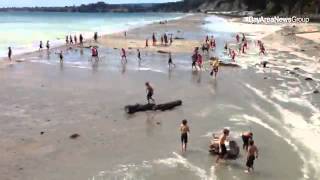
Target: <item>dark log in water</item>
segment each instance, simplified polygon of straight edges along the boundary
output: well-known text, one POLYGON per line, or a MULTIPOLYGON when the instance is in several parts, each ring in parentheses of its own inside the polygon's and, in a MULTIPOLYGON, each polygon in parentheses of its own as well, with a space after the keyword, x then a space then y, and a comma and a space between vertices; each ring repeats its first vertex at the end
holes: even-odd
POLYGON ((143 104, 129 105, 125 106, 125 111, 129 114, 133 114, 137 112, 146 111, 155 110, 153 111, 159 110, 163 111, 173 109, 174 107, 182 105, 182 101, 181 100, 177 100, 177 101, 170 102, 162 104, 154 105, 156 104, 147 104, 141 105, 143 104))

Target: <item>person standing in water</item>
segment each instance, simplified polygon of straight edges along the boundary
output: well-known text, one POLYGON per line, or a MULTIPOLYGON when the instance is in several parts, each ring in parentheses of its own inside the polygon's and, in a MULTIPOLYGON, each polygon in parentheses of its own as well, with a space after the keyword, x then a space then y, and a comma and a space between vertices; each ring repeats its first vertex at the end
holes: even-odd
POLYGON ((48 40, 46 44, 47 51, 51 50, 50 49, 50 44, 48 40))
POLYGON ((83 45, 83 37, 81 33, 79 36, 80 45, 83 45))
POLYGON ((92 50, 92 56, 91 61, 92 59, 99 60, 99 56, 97 47, 93 47, 92 50))
POLYGON ((121 58, 122 64, 126 64, 127 62, 126 52, 124 48, 122 48, 121 51, 121 58))
POLYGON ((247 173, 253 172, 254 168, 254 161, 257 157, 258 159, 258 149, 254 143, 254 142, 252 139, 249 143, 249 147, 247 153, 247 160, 246 164, 247 170, 244 171, 247 173))
POLYGON ((137 57, 139 61, 139 63, 140 63, 142 59, 141 58, 141 53, 139 49, 137 49, 137 57))
POLYGON ((152 86, 151 86, 149 82, 146 82, 145 85, 146 86, 147 98, 148 104, 150 104, 150 100, 153 102, 151 103, 155 103, 155 101, 152 96, 153 96, 154 92, 154 90, 152 86))
POLYGON ((97 42, 98 38, 98 33, 96 31, 94 34, 94 41, 97 42))
POLYGON ((247 151, 249 146, 249 142, 253 139, 253 133, 251 132, 244 132, 243 134, 242 132, 243 147, 243 149, 247 151))
POLYGON ((66 36, 66 40, 65 38, 66 41, 66 44, 69 44, 69 36, 66 36))
POLYGON ((212 77, 214 72, 215 77, 216 79, 219 69, 220 62, 218 58, 217 58, 213 60, 215 61, 212 62, 212 70, 210 74, 212 77))
POLYGON ((74 35, 74 41, 76 45, 77 43, 77 37, 78 36, 74 35))
POLYGON ((42 41, 40 41, 39 46, 39 50, 40 52, 43 48, 43 44, 42 41))
POLYGON ((59 54, 60 63, 63 63, 64 57, 63 56, 63 52, 61 50, 59 54))
POLYGON ((225 143, 227 139, 227 138, 229 135, 229 131, 228 129, 224 129, 222 135, 220 135, 219 140, 219 151, 220 151, 219 155, 216 160, 216 163, 218 163, 220 159, 224 159, 224 158, 227 153, 227 151, 225 143))
POLYGON ((157 42, 155 35, 155 34, 154 32, 152 36, 153 46, 156 46, 156 42, 157 42))
POLYGON ((69 36, 70 44, 73 44, 73 39, 71 35, 69 36))
POLYGON ((171 52, 169 52, 169 57, 168 61, 169 69, 173 68, 171 67, 174 66, 175 68, 175 64, 173 63, 172 56, 171 52))
POLYGON ((187 148, 188 138, 188 133, 190 133, 190 129, 188 125, 186 124, 188 123, 186 119, 185 119, 183 120, 182 121, 182 122, 180 126, 181 138, 181 148, 182 152, 186 152, 187 148))
POLYGON ((8 47, 8 58, 11 62, 12 58, 11 60, 12 54, 12 48, 10 47, 8 47))

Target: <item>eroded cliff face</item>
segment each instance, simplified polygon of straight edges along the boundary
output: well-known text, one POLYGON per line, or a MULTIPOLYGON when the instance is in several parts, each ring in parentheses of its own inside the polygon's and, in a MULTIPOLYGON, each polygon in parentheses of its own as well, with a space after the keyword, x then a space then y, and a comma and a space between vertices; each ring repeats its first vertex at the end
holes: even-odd
POLYGON ((202 11, 244 11, 248 9, 248 7, 244 2, 243 0, 212 0, 204 2, 201 6, 200 4, 199 8, 202 11))

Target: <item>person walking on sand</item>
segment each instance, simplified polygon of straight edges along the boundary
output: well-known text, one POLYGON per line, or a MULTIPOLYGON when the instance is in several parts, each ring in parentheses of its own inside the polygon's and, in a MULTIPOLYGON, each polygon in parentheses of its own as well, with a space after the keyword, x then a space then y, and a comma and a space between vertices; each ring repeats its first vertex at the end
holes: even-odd
POLYGON ((164 39, 162 35, 160 39, 161 39, 161 45, 163 45, 164 41, 164 39))
POLYGON ((127 62, 126 52, 124 48, 122 48, 121 51, 121 58, 122 64, 126 64, 127 62))
POLYGON ((69 36, 66 36, 66 40, 65 38, 66 44, 69 44, 69 36))
POLYGON ((10 47, 8 47, 8 58, 11 62, 12 61, 12 57, 11 59, 12 55, 12 48, 10 47))
POLYGON ((169 57, 168 61, 169 69, 173 68, 172 67, 172 66, 175 67, 175 64, 173 63, 172 56, 171 52, 169 52, 169 57))
POLYGON ((173 36, 174 35, 170 34, 170 38, 169 42, 170 40, 170 45, 172 45, 173 41, 173 36))
POLYGON ((190 129, 188 125, 188 123, 186 119, 182 120, 182 122, 180 126, 181 138, 181 150, 182 152, 186 152, 187 148, 188 138, 188 133, 190 133, 190 129))
POLYGON ((44 42, 40 41, 39 46, 39 50, 40 52, 43 48, 43 43, 44 42))
POLYGON ((220 151, 219 155, 216 160, 216 163, 218 163, 220 159, 224 159, 224 158, 227 153, 227 151, 225 143, 229 134, 230 133, 228 129, 224 129, 222 135, 220 135, 219 140, 219 153, 220 151))
POLYGON ((164 41, 166 47, 168 44, 168 37, 166 33, 164 35, 164 41))
POLYGON ((197 56, 197 64, 200 70, 202 70, 203 60, 202 56, 203 55, 199 54, 197 56))
POLYGON ((146 86, 147 98, 148 104, 150 104, 150 100, 153 102, 151 103, 155 103, 155 101, 152 96, 153 96, 154 92, 154 90, 152 86, 151 86, 149 82, 146 82, 145 85, 146 86))
POLYGON ((48 40, 46 44, 47 51, 51 50, 50 49, 50 44, 48 40))
POLYGON ((254 171, 254 161, 257 157, 258 159, 258 149, 256 145, 255 145, 253 140, 252 139, 249 143, 249 147, 247 153, 247 160, 246 164, 247 170, 245 170, 245 173, 249 173, 254 171))
POLYGON ((243 144, 243 149, 247 151, 249 146, 249 142, 253 139, 253 133, 249 131, 250 132, 243 132, 241 138, 242 136, 243 144))
POLYGON ((148 37, 145 42, 145 47, 148 47, 149 46, 148 41, 148 37))

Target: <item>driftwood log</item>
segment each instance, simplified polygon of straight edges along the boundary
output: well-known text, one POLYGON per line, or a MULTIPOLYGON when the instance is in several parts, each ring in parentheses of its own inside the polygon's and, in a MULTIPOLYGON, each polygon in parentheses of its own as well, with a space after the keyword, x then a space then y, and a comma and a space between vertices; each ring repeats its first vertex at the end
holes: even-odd
POLYGON ((126 113, 131 114, 133 114, 137 112, 146 111, 154 110, 155 111, 159 110, 164 111, 173 109, 174 107, 182 105, 182 101, 180 100, 176 100, 178 101, 174 101, 162 104, 154 105, 156 104, 141 104, 129 105, 125 106, 125 109, 126 113))

